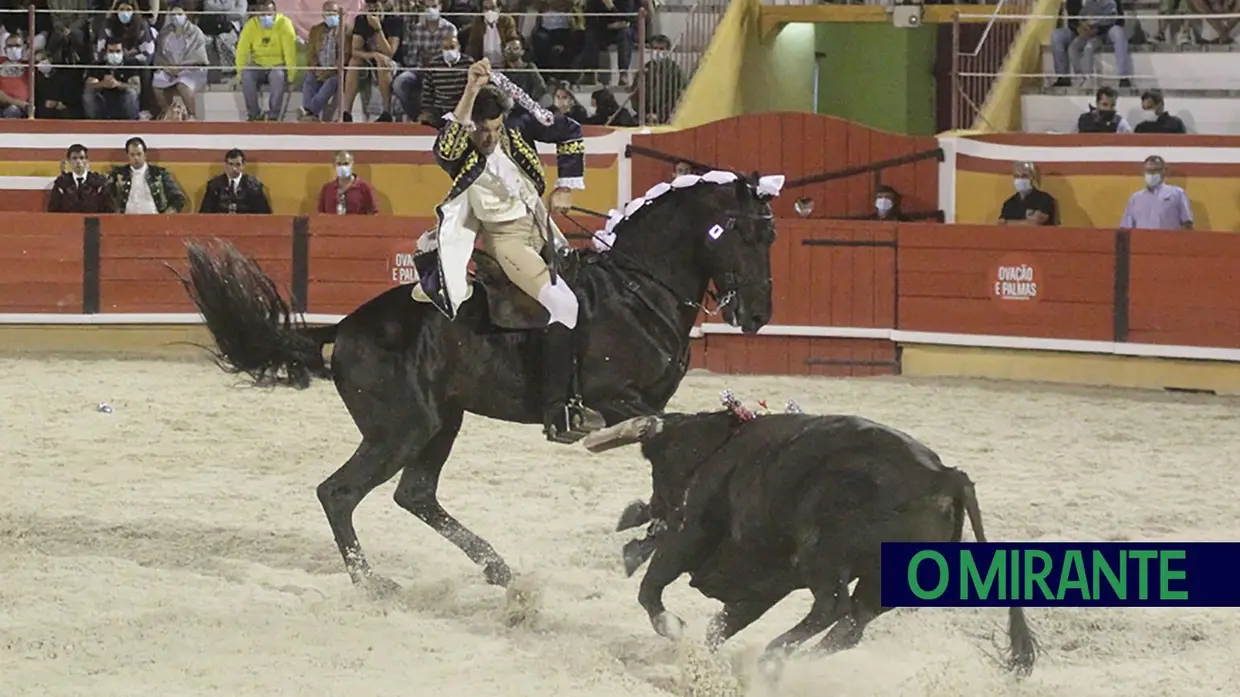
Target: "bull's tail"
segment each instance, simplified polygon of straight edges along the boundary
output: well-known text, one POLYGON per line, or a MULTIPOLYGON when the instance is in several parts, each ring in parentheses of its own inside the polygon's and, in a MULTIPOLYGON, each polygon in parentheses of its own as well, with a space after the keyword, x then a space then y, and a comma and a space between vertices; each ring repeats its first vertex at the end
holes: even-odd
MULTIPOLYGON (((1037 640, 1028 623, 1022 608, 1018 607, 1009 607, 1008 645, 1004 651, 1003 662, 1007 669, 1021 678, 1031 673, 1039 653, 1039 646, 1037 640)), ((959 499, 968 515, 976 541, 983 543, 987 542, 973 483, 965 473, 955 469, 953 473, 957 477, 959 489, 959 499)))
POLYGON ((336 326, 311 329, 298 320, 271 280, 254 261, 225 242, 219 242, 213 251, 196 243, 187 244, 189 272, 181 281, 200 312, 216 344, 216 349, 211 351, 218 365, 227 372, 248 374, 257 384, 280 384, 303 388, 308 386, 314 377, 329 378, 330 373, 322 354, 323 345, 335 341, 336 326))

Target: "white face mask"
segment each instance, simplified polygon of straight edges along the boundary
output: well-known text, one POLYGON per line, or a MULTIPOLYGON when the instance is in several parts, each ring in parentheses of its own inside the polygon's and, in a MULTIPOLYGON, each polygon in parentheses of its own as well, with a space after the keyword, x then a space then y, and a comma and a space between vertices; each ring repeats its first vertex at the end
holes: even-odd
POLYGON ((351 174, 351 165, 336 165, 336 171, 338 178, 348 178, 351 174))
POLYGON ((182 14, 175 14, 171 16, 173 21, 176 26, 181 27, 185 25, 187 20, 186 15, 182 14))
POLYGON ((892 200, 888 198, 878 198, 875 203, 877 211, 881 213, 885 213, 890 212, 893 208, 894 204, 892 200))
POLYGON ((437 7, 426 8, 424 16, 427 21, 433 23, 438 21, 440 17, 440 9, 437 7))
POLYGON ((16 62, 21 60, 23 51, 21 47, 6 47, 5 54, 8 60, 16 62))
POLYGON ((495 10, 488 10, 484 12, 484 18, 487 23, 491 24, 495 24, 499 17, 499 12, 495 10))
POLYGON ((460 58, 460 50, 444 50, 443 53, 443 57, 446 62, 450 64, 456 63, 460 58))
POLYGON ((44 60, 37 64, 38 70, 45 76, 49 75, 52 70, 52 65, 50 61, 44 60))
POLYGON ((1016 178, 1014 181, 1014 186, 1017 192, 1026 193, 1032 189, 1032 185, 1031 180, 1024 178, 1016 178))
POLYGON ((123 54, 115 52, 108 52, 106 55, 106 62, 111 65, 121 65, 123 58, 123 54))
POLYGON ((1145 173, 1145 181, 1148 188, 1154 189, 1162 183, 1162 175, 1155 173, 1145 173))

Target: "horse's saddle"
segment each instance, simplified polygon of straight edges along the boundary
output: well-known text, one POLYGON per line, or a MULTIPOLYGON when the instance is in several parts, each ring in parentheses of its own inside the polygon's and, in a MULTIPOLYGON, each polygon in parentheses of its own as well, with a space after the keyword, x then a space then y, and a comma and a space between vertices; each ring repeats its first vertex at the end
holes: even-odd
MULTIPOLYGON (((461 304, 461 312, 465 311, 466 305, 478 304, 479 290, 486 304, 486 319, 493 327, 500 330, 529 330, 546 328, 550 316, 539 302, 522 291, 509 279, 496 259, 480 249, 474 249, 472 256, 472 269, 469 273, 470 287, 467 297, 461 304)), ((560 272, 563 278, 571 284, 584 264, 580 250, 572 250, 560 257, 560 272)), ((437 268, 437 249, 417 255, 415 259, 420 274, 423 269, 437 268)), ((416 302, 434 304, 419 282, 415 284, 410 297, 416 302)), ((434 275, 426 274, 423 278, 434 275)))

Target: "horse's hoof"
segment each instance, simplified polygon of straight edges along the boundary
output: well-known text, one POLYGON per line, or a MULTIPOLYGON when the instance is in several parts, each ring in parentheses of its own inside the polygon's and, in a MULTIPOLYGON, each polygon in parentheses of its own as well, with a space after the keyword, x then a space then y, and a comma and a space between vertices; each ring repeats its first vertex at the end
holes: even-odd
POLYGON ((667 611, 663 611, 652 618, 652 625, 657 634, 673 641, 678 641, 683 637, 686 624, 678 617, 667 611))
POLYGON ((402 592, 403 588, 399 584, 392 580, 382 576, 374 574, 369 574, 361 581, 360 586, 367 596, 373 599, 383 599, 392 597, 402 592))
POLYGON ((651 520, 649 504, 641 500, 636 500, 629 504, 622 513, 618 521, 616 529, 617 532, 637 527, 651 520))
POLYGON ((493 561, 486 564, 483 569, 486 582, 491 585, 507 588, 510 584, 512 580, 512 572, 504 561, 493 561))

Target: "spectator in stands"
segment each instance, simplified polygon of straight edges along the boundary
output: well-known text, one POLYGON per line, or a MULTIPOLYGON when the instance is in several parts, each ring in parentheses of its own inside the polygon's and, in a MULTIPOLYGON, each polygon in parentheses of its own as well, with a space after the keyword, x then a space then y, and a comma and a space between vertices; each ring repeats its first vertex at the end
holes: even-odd
POLYGON ((1126 229, 1160 229, 1164 230, 1193 229, 1193 218, 1190 201, 1182 188, 1165 183, 1166 165, 1164 159, 1158 156, 1150 156, 1144 160, 1145 187, 1131 196, 1128 202, 1119 227, 1126 229))
POLYGON ((338 62, 341 58, 339 40, 340 6, 333 0, 328 0, 322 6, 323 20, 311 27, 306 47, 307 68, 302 87, 303 104, 300 110, 300 121, 320 121, 323 110, 335 99, 339 89, 338 62))
POLYGON ((322 186, 316 211, 321 214, 354 215, 371 215, 379 213, 375 193, 372 186, 353 173, 354 158, 350 152, 340 151, 335 154, 334 161, 336 177, 322 186))
POLYGON ((531 39, 534 60, 545 72, 547 79, 560 82, 571 77, 565 72, 572 67, 584 43, 584 20, 580 0, 537 0, 536 6, 539 12, 531 39))
POLYGON ((1070 0, 1064 5, 1068 16, 1067 26, 1056 29, 1052 34, 1051 44, 1056 76, 1055 86, 1070 86, 1069 59, 1072 72, 1079 76, 1088 77, 1096 72, 1095 54, 1106 44, 1113 46, 1121 86, 1131 86, 1132 66, 1127 37, 1116 0, 1070 0), (1080 16, 1089 17, 1106 17, 1098 20, 1080 20, 1080 16))
POLYGON ((1013 166, 1013 181, 1016 192, 1003 203, 998 223, 1002 225, 1015 225, 1038 226, 1058 224, 1057 203, 1054 197, 1037 187, 1038 177, 1036 167, 1033 162, 1016 162, 1013 166))
POLYGON ((161 214, 184 211, 187 203, 185 195, 173 176, 167 169, 148 163, 146 144, 141 137, 132 137, 125 142, 129 164, 113 167, 108 177, 115 210, 127 214, 161 214))
POLYGON ((482 0, 483 15, 473 19, 468 31, 468 41, 465 52, 468 57, 475 61, 488 58, 492 65, 498 66, 504 63, 504 46, 509 42, 519 39, 516 22, 510 15, 500 14, 497 0, 482 0))
MULTIPOLYGON (((519 87, 535 101, 545 106, 550 102, 547 85, 536 65, 525 60, 526 50, 523 37, 519 36, 504 45, 504 57, 503 68, 507 69, 506 75, 519 87)), ((514 112, 523 112, 525 108, 518 104, 514 104, 513 108, 514 112)))
POLYGON ((280 121, 286 89, 295 72, 296 60, 296 36, 294 27, 289 17, 276 12, 274 0, 260 0, 256 7, 258 13, 247 21, 241 32, 237 47, 235 68, 239 71, 248 121, 280 121), (265 115, 260 111, 259 92, 263 85, 268 85, 270 90, 268 109, 265 115))
POLYGON ((245 172, 246 157, 242 150, 233 148, 225 154, 225 172, 209 180, 198 213, 209 214, 271 214, 272 210, 268 196, 261 181, 245 172))
POLYGON ((406 22, 401 64, 406 68, 394 78, 392 89, 408 120, 413 121, 422 113, 423 68, 442 56, 444 44, 448 38, 457 36, 458 31, 456 26, 441 16, 439 0, 427 0, 423 7, 423 14, 414 21, 406 22))
POLYGON ((1236 15, 1240 8, 1240 4, 1235 0, 1187 0, 1196 14, 1211 15, 1227 15, 1205 20, 1217 32, 1217 37, 1209 43, 1220 44, 1230 44, 1234 43, 1232 36, 1240 20, 1236 15))
POLYGON ((140 109, 140 77, 134 64, 127 61, 122 43, 118 40, 110 40, 106 46, 100 64, 88 71, 82 101, 86 118, 94 120, 138 120, 140 109))
POLYGON ((1090 110, 1080 115, 1078 119, 1077 130, 1081 133, 1131 133, 1132 129, 1124 117, 1118 115, 1116 108, 1118 93, 1114 88, 1107 86, 1102 86, 1096 92, 1095 106, 1091 106, 1090 110))
POLYGON ((234 66, 236 62, 237 45, 242 24, 246 19, 247 4, 245 0, 202 0, 202 10, 209 14, 199 15, 195 20, 207 38, 209 55, 213 52, 210 64, 218 66, 234 66))
POLYGON ((1149 133, 1186 134, 1187 130, 1182 120, 1166 111, 1163 93, 1159 90, 1147 90, 1142 94, 1141 99, 1142 108, 1150 118, 1136 125, 1134 129, 1134 133, 1149 133))
POLYGON ((205 36, 199 27, 189 22, 182 5, 182 0, 171 0, 168 12, 170 23, 157 37, 155 63, 161 67, 152 78, 152 85, 161 115, 171 106, 173 97, 180 96, 191 119, 196 118, 196 93, 206 85, 208 61, 205 36))
POLYGON ((636 127, 638 124, 632 112, 621 106, 610 89, 603 87, 592 92, 591 99, 593 114, 582 123, 596 125, 619 127, 636 127))
POLYGON ((445 18, 452 23, 458 30, 458 38, 462 43, 468 40, 469 28, 475 15, 480 12, 481 6, 480 0, 441 0, 441 5, 445 18))
POLYGON ((889 185, 878 185, 875 190, 875 212, 864 219, 871 220, 893 222, 907 220, 902 212, 900 193, 889 185))
POLYGON ((36 75, 36 119, 75 119, 84 117, 82 98, 85 86, 86 68, 94 63, 93 52, 88 45, 77 43, 54 33, 49 40, 45 51, 37 55, 38 71, 36 75))
POLYGON ((25 59, 25 41, 23 36, 13 32, 4 39, 4 54, 0 59, 0 118, 26 118, 31 111, 30 76, 29 68, 25 59))
POLYGON ((674 163, 672 172, 673 176, 673 179, 680 176, 698 174, 698 173, 692 163, 682 160, 678 160, 674 163))
POLYGON ((671 43, 667 36, 657 35, 651 41, 651 59, 646 63, 644 80, 645 106, 647 113, 647 122, 653 124, 664 124, 670 122, 675 106, 688 81, 684 71, 675 61, 671 51, 671 43))
POLYGON ((123 53, 123 64, 132 68, 139 81, 138 95, 140 116, 147 117, 156 109, 151 82, 153 72, 141 68, 153 65, 155 49, 155 33, 143 14, 135 12, 132 4, 125 1, 115 2, 111 13, 104 22, 102 31, 97 43, 99 52, 105 51, 108 45, 119 42, 123 53))
POLYGON ((392 83, 396 67, 396 57, 404 32, 404 20, 401 16, 385 12, 384 0, 367 0, 364 12, 355 17, 351 35, 350 58, 345 76, 345 88, 342 118, 343 122, 353 122, 351 108, 358 91, 358 83, 364 71, 373 71, 382 98, 382 110, 377 122, 391 122, 392 83))
POLYGON ((58 213, 102 214, 114 212, 114 204, 109 190, 107 177, 102 174, 90 171, 88 149, 80 144, 73 144, 67 150, 65 158, 69 165, 69 171, 62 173, 54 180, 48 204, 48 212, 58 213))
POLYGON ((53 42, 72 44, 73 50, 82 55, 89 55, 91 51, 89 39, 91 34, 90 22, 91 16, 87 11, 94 9, 92 0, 48 0, 48 7, 52 10, 51 19, 51 30, 47 33, 45 47, 49 48, 53 42))
POLYGON ((567 83, 561 82, 555 88, 552 94, 553 98, 552 109, 580 123, 585 123, 589 117, 587 111, 577 100, 567 83))
POLYGON ((586 28, 583 47, 577 61, 577 67, 585 71, 582 81, 586 83, 610 84, 609 71, 596 73, 593 80, 588 76, 603 67, 603 53, 610 45, 615 45, 617 52, 617 69, 620 87, 628 86, 628 74, 635 42, 632 29, 636 7, 634 0, 585 0, 586 28))
POLYGON ((437 129, 442 127, 444 114, 453 111, 464 92, 467 82, 468 62, 462 60, 457 36, 449 36, 444 39, 440 58, 428 64, 422 82, 422 108, 418 121, 437 129))
MULTIPOLYGON (((1158 13, 1161 17, 1158 22, 1159 33, 1155 38, 1155 42, 1169 44, 1188 45, 1203 42, 1201 38, 1201 20, 1180 20, 1177 15, 1190 14, 1194 9, 1190 0, 1162 0, 1159 4, 1158 13)), ((1204 13, 1210 13, 1209 10, 1203 10, 1204 13)))

